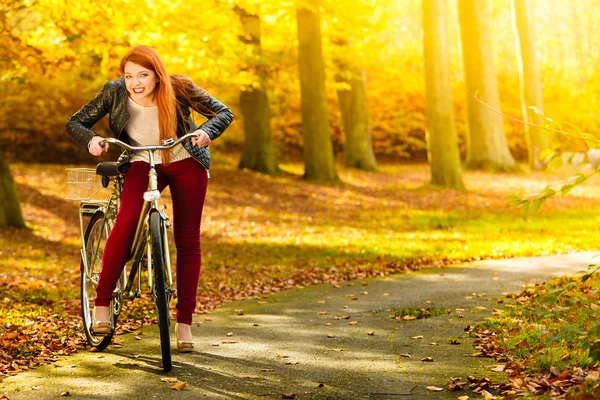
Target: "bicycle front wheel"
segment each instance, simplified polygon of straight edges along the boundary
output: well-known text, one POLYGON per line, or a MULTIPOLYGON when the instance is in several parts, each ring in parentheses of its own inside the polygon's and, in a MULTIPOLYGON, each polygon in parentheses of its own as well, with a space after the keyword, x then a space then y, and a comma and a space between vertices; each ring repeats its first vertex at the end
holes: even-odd
POLYGON ((164 371, 169 371, 172 367, 172 363, 170 341, 170 333, 169 328, 170 324, 169 307, 170 289, 167 284, 166 280, 164 250, 161 219, 160 213, 155 211, 150 214, 150 238, 152 261, 152 267, 154 274, 154 286, 153 295, 157 310, 163 366, 164 371))
MULTIPOLYGON (((82 256, 80 268, 80 276, 81 311, 84 330, 89 344, 100 351, 104 350, 111 341, 114 334, 114 328, 108 335, 95 335, 92 330, 92 315, 93 303, 101 267, 101 263, 108 234, 111 228, 109 221, 105 218, 105 214, 101 211, 97 211, 92 217, 87 227, 84 237, 84 243, 87 265, 82 256)), ((114 315, 113 324, 113 328, 116 324, 116 313, 110 312, 114 315)))

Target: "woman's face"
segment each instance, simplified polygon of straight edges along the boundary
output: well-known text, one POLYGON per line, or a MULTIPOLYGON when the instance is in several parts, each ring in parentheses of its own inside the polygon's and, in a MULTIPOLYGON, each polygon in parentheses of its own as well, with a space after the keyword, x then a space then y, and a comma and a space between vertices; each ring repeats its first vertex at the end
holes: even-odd
POLYGON ((147 106, 154 105, 155 95, 155 90, 157 82, 156 74, 153 70, 145 68, 132 62, 126 62, 124 70, 124 77, 127 89, 131 98, 139 104, 147 106))

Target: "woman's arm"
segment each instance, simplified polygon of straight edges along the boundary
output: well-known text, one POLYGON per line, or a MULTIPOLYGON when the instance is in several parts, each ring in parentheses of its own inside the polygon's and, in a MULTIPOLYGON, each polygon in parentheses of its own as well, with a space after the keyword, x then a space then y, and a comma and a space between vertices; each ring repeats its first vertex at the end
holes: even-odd
POLYGON ((204 90, 195 85, 194 86, 194 91, 190 95, 191 102, 190 106, 197 112, 209 119, 199 127, 207 133, 211 141, 219 137, 231 123, 234 117, 230 109, 218 100, 210 95, 204 90))
POLYGON ((87 150, 88 144, 92 138, 99 135, 91 129, 92 127, 110 111, 110 95, 108 87, 109 83, 106 83, 100 92, 91 100, 79 110, 70 117, 66 124, 66 129, 71 138, 80 146, 87 150))

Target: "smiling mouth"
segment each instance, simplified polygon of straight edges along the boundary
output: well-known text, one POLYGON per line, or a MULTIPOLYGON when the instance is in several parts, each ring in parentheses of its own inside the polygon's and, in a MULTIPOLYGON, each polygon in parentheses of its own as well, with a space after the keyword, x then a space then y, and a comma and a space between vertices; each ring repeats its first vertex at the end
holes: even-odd
POLYGON ((143 93, 145 89, 143 88, 133 88, 132 91, 137 94, 139 94, 143 93))

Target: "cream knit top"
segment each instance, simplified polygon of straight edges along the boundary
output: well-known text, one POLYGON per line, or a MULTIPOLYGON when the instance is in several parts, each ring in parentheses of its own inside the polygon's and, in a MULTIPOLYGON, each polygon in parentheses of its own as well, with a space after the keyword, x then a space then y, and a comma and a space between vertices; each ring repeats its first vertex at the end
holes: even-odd
MULTIPOLYGON (((130 118, 124 127, 129 137, 129 141, 132 146, 141 146, 160 145, 158 118, 158 106, 145 107, 138 104, 128 97, 127 108, 130 118)), ((171 163, 183 160, 192 156, 180 145, 179 145, 171 150, 171 163)), ((138 152, 131 152, 130 162, 141 161, 149 162, 149 156, 147 151, 142 151, 138 152)), ((154 153, 156 165, 162 163, 161 150, 154 153)))

